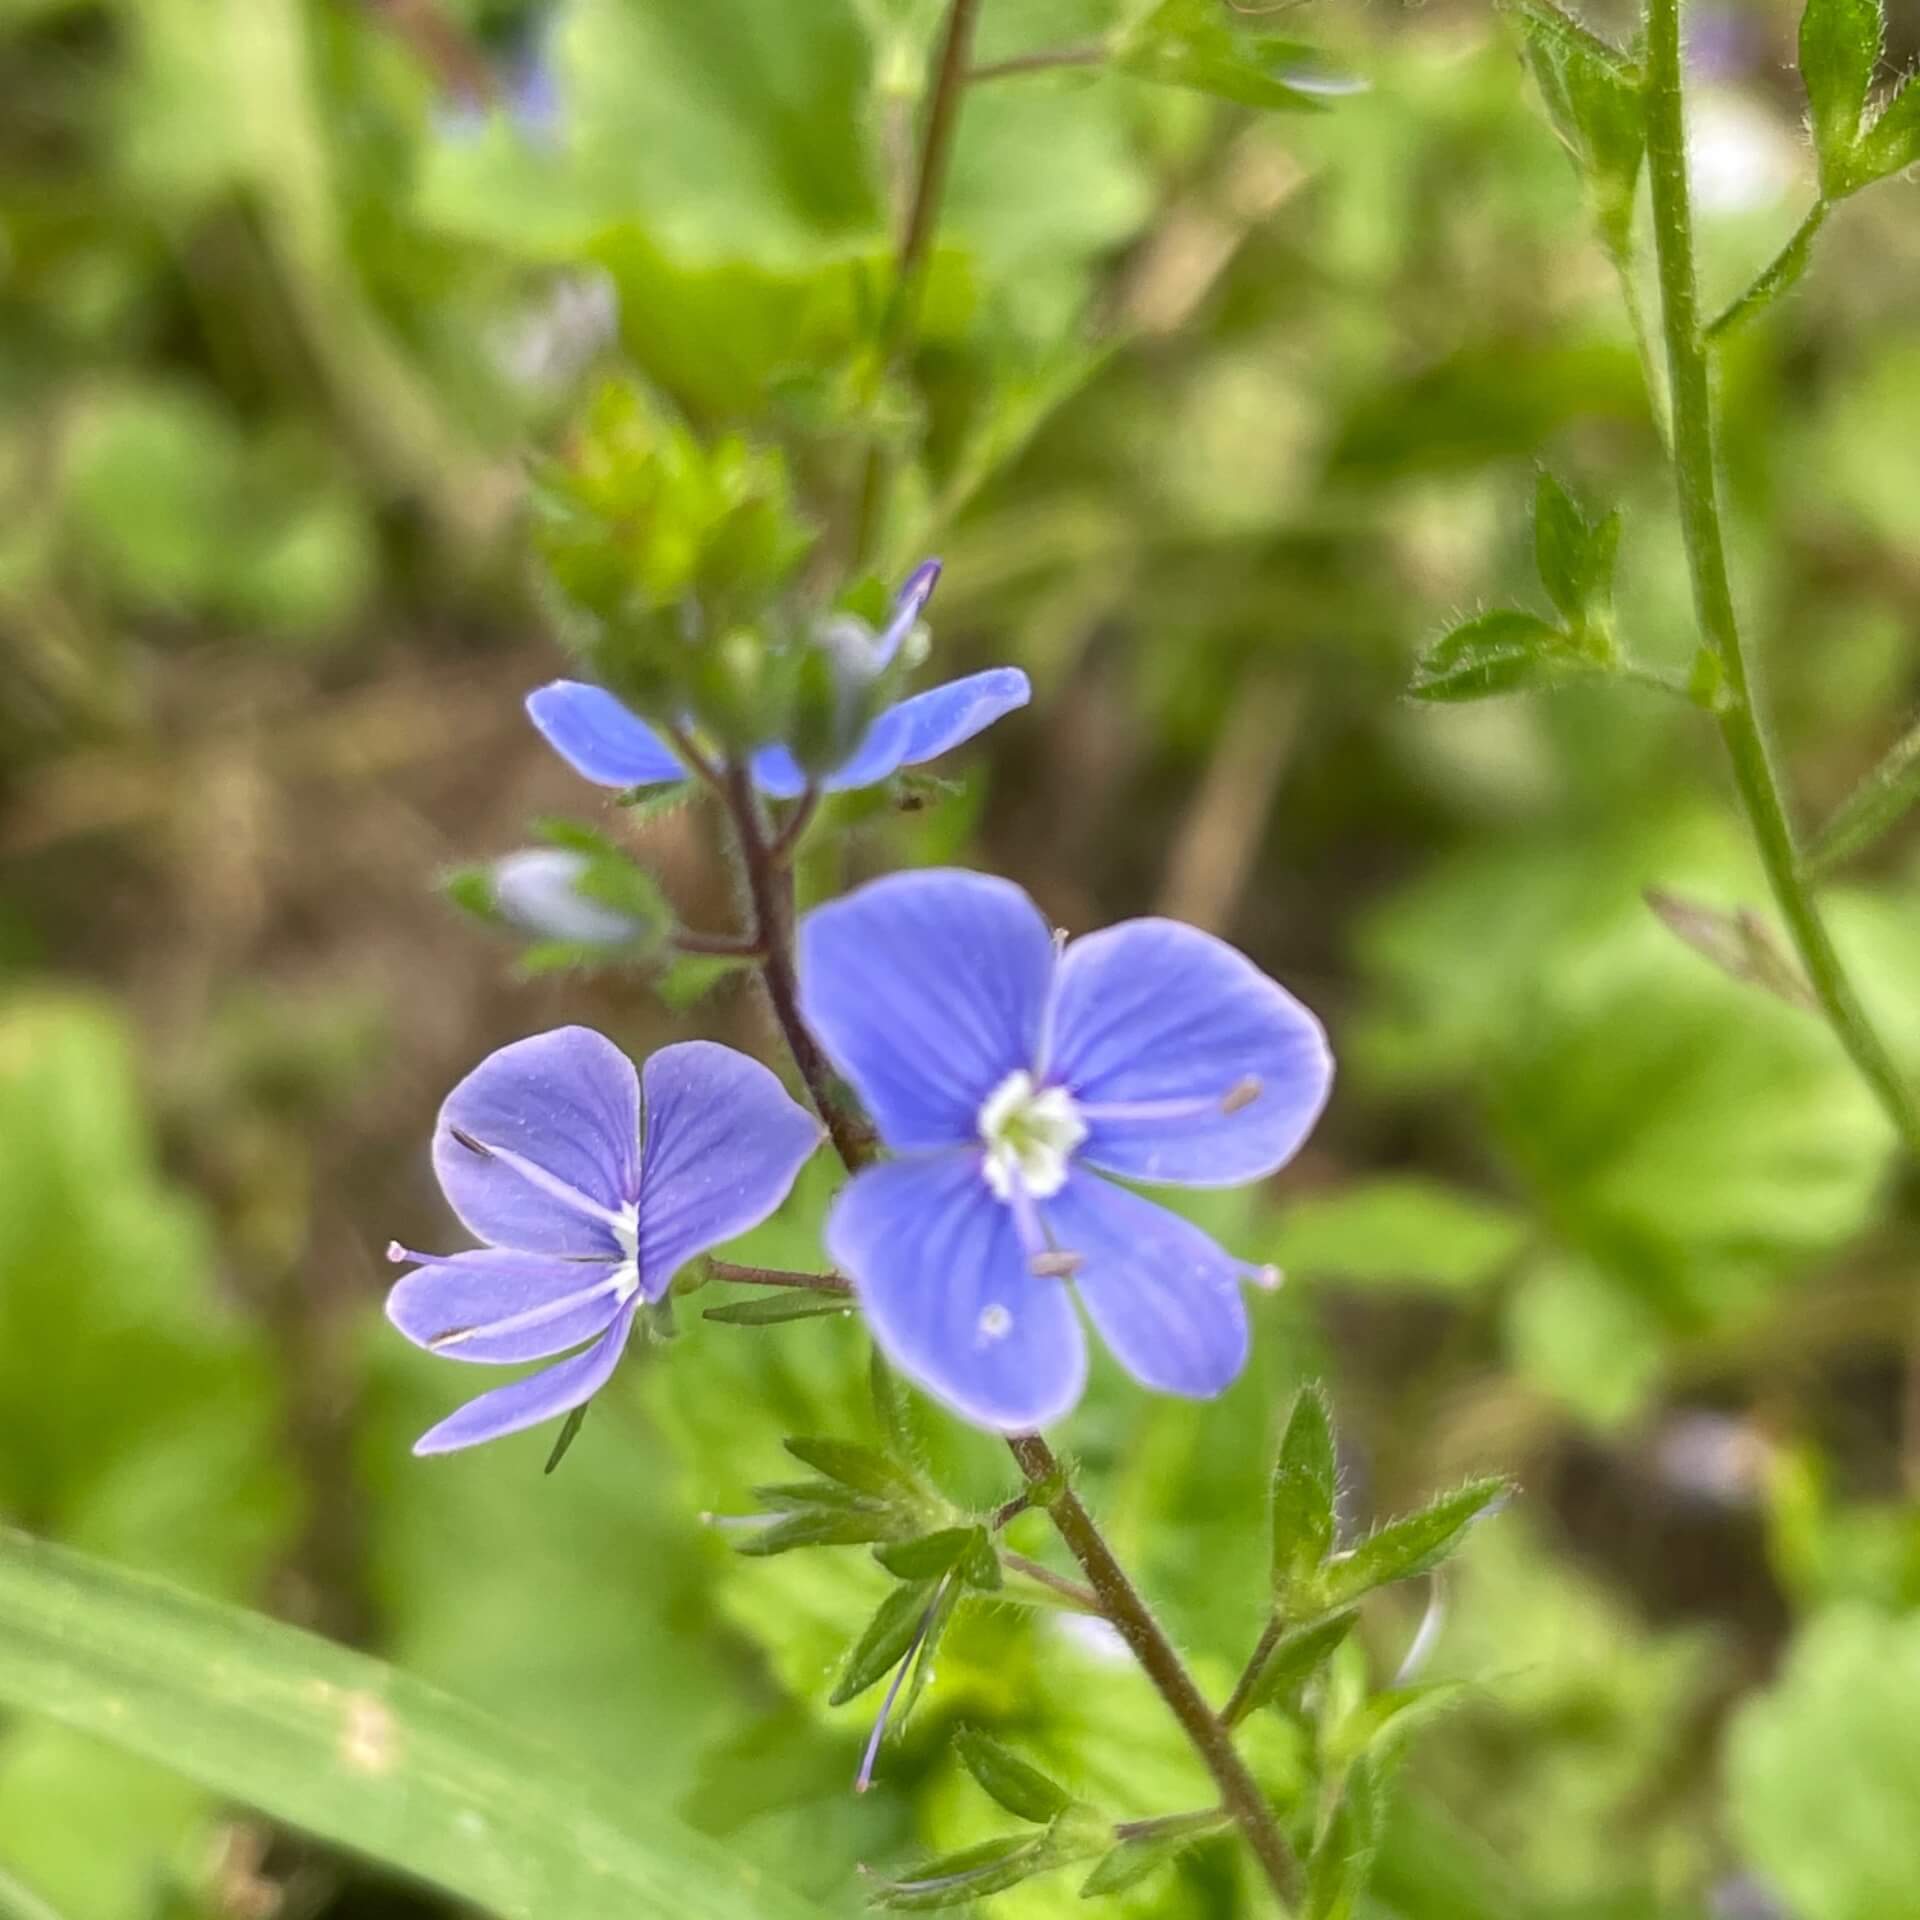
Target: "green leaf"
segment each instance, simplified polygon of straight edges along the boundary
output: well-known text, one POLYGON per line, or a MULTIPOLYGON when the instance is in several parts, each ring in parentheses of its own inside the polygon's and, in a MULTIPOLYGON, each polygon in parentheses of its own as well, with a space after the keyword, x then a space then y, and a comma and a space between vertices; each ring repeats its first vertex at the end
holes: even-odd
POLYGON ((928 1579, 897 1586, 886 1595, 849 1654, 829 1698, 829 1705, 839 1706, 856 1697, 897 1666, 913 1644, 937 1596, 937 1581, 928 1579))
POLYGON ((1341 1800, 1309 1860, 1305 1920, 1352 1920, 1363 1899, 1379 1840, 1379 1787, 1374 1769, 1364 1759, 1354 1763, 1345 1780, 1341 1800))
POLYGON ((1880 57, 1885 24, 1879 0, 1808 0, 1799 29, 1799 67, 1808 97, 1822 188, 1828 198, 1839 198, 1855 187, 1854 162, 1870 87, 1880 57))
POLYGON ((1358 1619, 1358 1609, 1349 1608, 1288 1629, 1277 1638, 1246 1697, 1244 1712, 1251 1712, 1273 1700, 1293 1695, 1320 1668, 1351 1631, 1358 1619))
POLYGON ((500 922, 490 869, 471 865, 453 869, 441 875, 436 884, 439 892, 454 906, 474 919, 497 926, 500 922))
POLYGON ((1069 1791, 976 1727, 962 1726, 954 1736, 954 1746, 964 1765, 985 1792, 1008 1812, 1025 1821, 1041 1825, 1049 1823, 1073 1803, 1069 1791))
POLYGON ((1599 671, 1597 663, 1584 655, 1570 634, 1522 610, 1502 609, 1489 612, 1452 629, 1423 653, 1408 690, 1413 697, 1432 701, 1457 702, 1556 686, 1582 674, 1599 671))
POLYGON ((256 1615, 205 1601, 76 1553, 0 1532, 0 1700, 158 1762, 216 1793, 427 1882, 508 1920, 629 1920, 637 1913, 672 1913, 693 1920, 801 1920, 818 1912, 622 1785, 587 1774, 466 1705, 382 1664, 256 1615))
POLYGON ((1471 1481, 1415 1513, 1387 1523, 1329 1564, 1321 1588, 1330 1606, 1352 1601, 1379 1587, 1428 1571, 1453 1553, 1471 1522, 1510 1491, 1510 1482, 1491 1477, 1471 1481))
POLYGON ((1591 1262, 1574 1255, 1558 1255, 1531 1270, 1506 1302, 1501 1322, 1510 1363, 1520 1380, 1543 1390, 1599 1429, 1616 1427, 1640 1413, 1661 1378, 1666 1354, 1666 1329, 1659 1315, 1633 1290, 1591 1262))
MULTIPOLYGON (((1906 732, 1818 832, 1802 860, 1803 871, 1810 877, 1823 876, 1879 839, 1920 800, 1920 725, 1906 732)), ((1920 116, 1916 116, 1916 132, 1920 137, 1920 116)), ((1908 88, 1920 99, 1920 89, 1908 88)))
POLYGON ((925 1502, 926 1492, 917 1475, 878 1449, 839 1439, 789 1438, 783 1443, 787 1451, 805 1464, 843 1484, 880 1498, 916 1504, 925 1502))
POLYGON ((584 1424, 591 1404, 590 1400, 574 1408, 567 1416, 556 1438, 543 1468, 543 1473, 550 1475, 558 1468, 571 1448, 584 1424))
POLYGON ((736 1543, 735 1551, 748 1558, 764 1558, 806 1547, 866 1544, 894 1537, 901 1525, 894 1515, 877 1509, 821 1505, 794 1512, 758 1533, 749 1535, 736 1543))
POLYGON ((1112 1848, 1099 1862, 1079 1890, 1083 1899, 1128 1891, 1171 1862, 1208 1829, 1202 1828, 1129 1837, 1112 1848))
POLYGON ((989 1841, 921 1863, 910 1877, 878 1883, 872 1898, 876 1906, 895 1911, 929 1910, 966 1903, 1015 1886, 1046 1864, 1046 1836, 1013 1835, 989 1841))
POLYGON ((1462 1294, 1486 1285, 1509 1266, 1527 1239, 1528 1223, 1519 1212, 1483 1197, 1418 1176, 1390 1176, 1350 1183, 1331 1195, 1309 1195, 1289 1205, 1263 1251, 1268 1259, 1288 1273, 1368 1286, 1420 1288, 1462 1294))
POLYGON ((1278 1452, 1271 1489, 1272 1575, 1275 1591, 1283 1595, 1315 1579, 1332 1550, 1336 1527, 1337 1458, 1330 1402, 1323 1388, 1313 1383, 1302 1388, 1294 1401, 1278 1452))
POLYGON ((1864 132, 1856 151, 1851 183, 1856 188, 1920 164, 1920 81, 1910 76, 1864 132))
POLYGON ((801 1289, 783 1288, 764 1296, 704 1309, 703 1318, 724 1324, 756 1327, 783 1324, 804 1319, 847 1314, 850 1310, 844 1297, 812 1293, 801 1289))
POLYGON ((1742 1853, 1802 1920, 1883 1920, 1912 1911, 1914 1886, 1920 1883, 1920 1825, 1913 1817, 1913 1730, 1920 1721, 1920 1615, 1893 1617, 1850 1606, 1820 1614, 1797 1636, 1776 1684, 1748 1701, 1733 1720, 1727 1750, 1727 1786, 1732 1824, 1742 1853))
POLYGON ((1620 515, 1613 511, 1596 522, 1589 520, 1554 476, 1543 471, 1537 483, 1534 520, 1536 561, 1542 584, 1571 629, 1578 633, 1606 632, 1611 623, 1613 574, 1620 532, 1620 515))
POLYGON ((1324 92, 1343 83, 1325 75, 1320 54, 1311 46, 1235 24, 1229 11, 1210 0, 1163 0, 1122 38, 1110 61, 1116 70, 1148 81, 1198 90, 1242 105, 1271 110, 1323 110, 1324 92))
POLYGON ((1339 1750, 1380 1763, 1390 1759, 1421 1726, 1459 1704, 1468 1691, 1465 1681, 1446 1680, 1386 1689, 1374 1694, 1341 1725, 1336 1745, 1339 1750))
POLYGON ((1574 158, 1605 238, 1616 252, 1624 251, 1632 220, 1636 184, 1645 144, 1644 98, 1640 70, 1626 56, 1546 0, 1508 0, 1520 29, 1524 52, 1552 125, 1574 158))

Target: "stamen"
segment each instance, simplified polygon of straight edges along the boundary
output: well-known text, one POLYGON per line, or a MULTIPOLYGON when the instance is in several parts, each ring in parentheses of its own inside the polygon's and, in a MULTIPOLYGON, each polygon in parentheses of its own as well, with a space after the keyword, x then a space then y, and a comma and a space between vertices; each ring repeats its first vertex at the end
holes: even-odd
POLYGON ((485 1158, 493 1158, 492 1150, 472 1135, 459 1127, 450 1127, 449 1131, 457 1143, 478 1157, 485 1158))
POLYGON ((509 1149, 479 1140, 462 1129, 450 1126, 448 1132, 458 1144, 479 1157, 496 1160, 541 1192, 573 1211, 614 1229, 617 1235, 632 1229, 634 1208, 630 1206, 623 1212, 615 1212, 522 1155, 509 1149))
POLYGON ((456 1327, 433 1337, 426 1345, 436 1353, 455 1347, 475 1338, 515 1333, 543 1325, 606 1293, 613 1292, 622 1303, 638 1290, 638 1274, 629 1262, 594 1285, 492 1323, 456 1327))
POLYGON ((1069 1279, 1073 1277, 1085 1264, 1085 1256, 1074 1251, 1050 1249, 1032 1256, 1029 1262, 1029 1269, 1036 1277, 1069 1279))
POLYGON ((947 1587, 953 1576, 949 1572, 936 1589, 896 1670, 865 1748, 854 1786, 855 1794, 863 1794, 871 1788, 873 1769, 901 1688, 921 1651, 934 1621, 941 1610, 947 1587))
POLYGON ((1220 1110, 1223 1115, 1230 1115, 1242 1110, 1258 1099, 1262 1090, 1262 1083, 1257 1076, 1246 1076, 1236 1083, 1221 1100, 1220 1110))
POLYGON ((1245 1076, 1219 1095, 1207 1094, 1153 1100, 1080 1103, 1078 1111, 1090 1122, 1160 1121, 1234 1115, 1254 1103, 1263 1091, 1263 1084, 1257 1076, 1245 1076))

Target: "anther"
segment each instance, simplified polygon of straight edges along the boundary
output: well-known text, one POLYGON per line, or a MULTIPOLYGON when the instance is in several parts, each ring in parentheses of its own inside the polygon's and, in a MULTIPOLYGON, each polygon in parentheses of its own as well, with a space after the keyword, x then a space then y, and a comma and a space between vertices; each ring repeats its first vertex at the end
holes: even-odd
POLYGON ((1035 1254, 1030 1260, 1028 1270, 1038 1278, 1072 1278, 1085 1264, 1085 1256, 1076 1252, 1064 1250, 1048 1250, 1035 1254))
POLYGON ((1258 1099, 1262 1091, 1262 1083, 1257 1076, 1246 1076, 1233 1085, 1219 1103, 1222 1115, 1230 1115, 1243 1109, 1258 1099))
POLYGON ((490 1158, 494 1157, 491 1149, 472 1135, 459 1127, 450 1127, 449 1131, 453 1139, 465 1149, 481 1158, 490 1158))

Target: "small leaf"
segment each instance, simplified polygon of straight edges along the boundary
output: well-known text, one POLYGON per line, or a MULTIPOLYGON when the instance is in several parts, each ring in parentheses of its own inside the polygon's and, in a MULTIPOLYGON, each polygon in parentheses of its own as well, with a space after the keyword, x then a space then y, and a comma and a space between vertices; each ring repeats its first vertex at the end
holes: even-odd
POLYGON ((1379 1587, 1431 1570, 1456 1548, 1469 1525, 1486 1509, 1510 1492, 1510 1483, 1496 1477, 1473 1480, 1415 1513, 1382 1526, 1347 1553, 1337 1557, 1326 1570, 1322 1590, 1328 1605, 1343 1605, 1379 1587))
POLYGON ((1162 1867, 1170 1863, 1208 1829, 1195 1827, 1176 1831, 1133 1836, 1119 1842, 1099 1862, 1079 1890, 1082 1899, 1123 1892, 1139 1884, 1162 1867))
POLYGON ((782 1511, 806 1511, 826 1509, 838 1512, 857 1512, 905 1519, 894 1503, 862 1494, 841 1484, 825 1480, 808 1480, 796 1482, 762 1484, 750 1489, 756 1499, 763 1506, 782 1511))
POLYGON ((437 882, 437 890, 454 906, 475 919, 497 927, 500 923, 491 875, 486 867, 469 865, 453 869, 441 875, 437 882))
POLYGON ((828 1701, 831 1706, 843 1705, 877 1682, 901 1662, 916 1639, 936 1597, 935 1582, 930 1580, 901 1585, 888 1592, 849 1654, 828 1701))
POLYGON ((1358 1618, 1358 1609, 1350 1608, 1288 1629, 1276 1640, 1252 1688, 1248 1691, 1242 1716, 1275 1699, 1291 1696, 1320 1668, 1351 1631, 1358 1618))
POLYGON ((803 1290, 784 1288, 769 1295, 705 1309, 703 1317, 709 1321, 742 1326, 769 1326, 814 1317, 845 1315, 850 1310, 844 1298, 810 1293, 803 1290))
POLYGON ((1381 1761, 1391 1757, 1421 1725, 1458 1704, 1468 1691, 1463 1681, 1440 1681, 1391 1689, 1372 1695, 1341 1728, 1339 1744, 1347 1751, 1381 1761))
POLYGON ((1329 1556, 1334 1542, 1337 1463, 1330 1404, 1324 1390, 1316 1384, 1303 1387, 1295 1399, 1280 1446, 1274 1474, 1271 1499, 1272 1569, 1275 1591, 1284 1594, 1316 1577, 1329 1556))
POLYGON ((1338 1807, 1309 1859, 1305 1920, 1352 1920, 1364 1895, 1378 1842, 1379 1813, 1377 1780, 1373 1768, 1362 1758, 1349 1770, 1338 1807))
POLYGON ((1910 76, 1866 130, 1856 150, 1852 184, 1855 189, 1920 163, 1920 80, 1910 76))
POLYGON ((1799 31, 1799 67, 1808 97, 1822 189, 1828 198, 1839 198, 1855 187, 1854 166, 1868 95, 1881 52, 1884 24, 1879 0, 1807 0, 1799 31))
POLYGON ((1645 143, 1644 99, 1641 73, 1633 61, 1546 0, 1509 0, 1519 25, 1526 59, 1554 129, 1572 154, 1606 239, 1616 253, 1625 249, 1632 219, 1636 185, 1645 143))
POLYGON ((1536 487, 1535 542, 1537 570, 1551 600, 1575 632, 1606 631, 1611 622, 1612 584, 1621 521, 1617 511, 1591 523, 1553 475, 1543 472, 1536 487))
POLYGON ((1408 691, 1412 696, 1426 700, 1456 702, 1558 685, 1575 676, 1596 671, 1595 663, 1584 657, 1570 635, 1529 613, 1503 608, 1480 616, 1451 630, 1423 653, 1408 691))
POLYGON ((993 1840, 922 1863, 910 1877, 878 1883, 873 1896, 874 1905, 896 1911, 928 1910, 966 1903, 1015 1886, 1045 1865, 1045 1836, 1015 1835, 993 1840))
POLYGON ((1217 0, 1162 0, 1124 36, 1110 58, 1116 70, 1144 80, 1196 90, 1252 107, 1273 110, 1322 110, 1325 93, 1352 89, 1354 84, 1330 73, 1314 47, 1237 25, 1217 0))
POLYGON ((767 1557, 804 1547, 867 1544, 892 1537, 900 1528, 896 1518, 877 1511, 815 1507, 790 1513, 761 1532, 747 1536, 736 1544, 736 1551, 746 1557, 767 1557))
POLYGON ((797 1437, 784 1441, 786 1450, 806 1465, 844 1485, 881 1498, 918 1502, 924 1498, 924 1490, 915 1474, 878 1449, 843 1440, 797 1437))
POLYGON ((590 1400, 574 1408, 567 1416, 554 1443, 543 1469, 544 1474, 551 1475, 558 1467, 573 1444, 584 1423, 591 1405, 590 1400))
POLYGON ((999 1554, 991 1537, 984 1528, 975 1529, 975 1537, 959 1565, 959 1576, 969 1587, 984 1591, 997 1591, 1003 1586, 1003 1573, 999 1554))
POLYGON ((962 1726, 955 1734, 954 1745, 963 1763, 984 1791, 1008 1812, 1025 1821, 1045 1826, 1072 1804, 1072 1797, 1066 1789, 975 1726, 962 1726))
POLYGON ((934 1579, 953 1570, 972 1549, 979 1533, 976 1527, 954 1527, 883 1546, 875 1550, 875 1557, 885 1569, 901 1579, 918 1580, 934 1579))
POLYGON ((1798 963, 1783 950, 1769 925, 1753 909, 1741 908, 1729 913, 1663 889, 1649 888, 1644 895, 1651 910, 1681 941, 1735 981, 1758 987, 1799 1008, 1817 1011, 1818 1003, 1798 963))

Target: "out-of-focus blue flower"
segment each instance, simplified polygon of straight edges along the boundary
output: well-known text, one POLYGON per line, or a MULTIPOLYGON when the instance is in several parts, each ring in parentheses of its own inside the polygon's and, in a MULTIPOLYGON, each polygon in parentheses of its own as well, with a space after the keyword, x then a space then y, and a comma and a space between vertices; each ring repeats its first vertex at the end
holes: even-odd
MULTIPOLYGON (((931 761, 961 744, 1030 699, 1028 676, 1016 668, 990 669, 901 700, 878 714, 847 759, 817 782, 827 792, 876 785, 902 767, 931 761)), ((529 716, 550 745, 582 776, 602 786, 623 789, 683 780, 689 771, 668 743, 603 687, 562 679, 537 690, 526 699, 529 716)), ((914 626, 939 577, 939 562, 929 560, 916 570, 899 593, 886 629, 864 640, 870 652, 861 670, 875 676, 890 664, 914 626)), ((808 786, 807 776, 784 743, 761 746, 751 757, 752 775, 761 791, 777 800, 798 797, 808 786)), ((835 627, 835 645, 843 650, 849 639, 844 627, 835 627)))
POLYGON ((392 1245, 390 1258, 421 1263, 390 1291, 387 1316, 415 1344, 452 1358, 491 1365, 570 1357, 470 1401, 416 1442, 415 1453, 442 1453, 498 1437, 571 1411, 601 1389, 619 1359, 641 1303, 657 1301, 688 1259, 759 1224, 782 1202, 821 1132, 766 1067, 727 1047, 696 1040, 654 1052, 641 1074, 614 1044, 589 1028, 565 1027, 512 1044, 492 1054, 455 1087, 441 1109, 433 1143, 434 1166, 448 1204, 485 1247, 450 1255, 422 1254, 392 1245))
POLYGON ((1236 1185, 1271 1174, 1299 1149, 1328 1097, 1333 1061, 1315 1016, 1240 953, 1207 933, 1169 920, 1134 920, 1061 946, 1031 900, 1010 882, 974 873, 929 870, 880 880, 814 912, 800 930, 802 1013, 831 1057, 861 1095, 894 1159, 858 1174, 837 1200, 825 1235, 831 1257, 854 1281, 880 1347, 903 1371, 975 1423, 1007 1432, 1031 1430, 1069 1410, 1083 1388, 1088 1357, 1073 1295, 1124 1368, 1149 1387, 1197 1398, 1217 1394, 1241 1371, 1250 1338, 1240 1283, 1252 1273, 1196 1227, 1106 1176, 1202 1187, 1236 1185))

